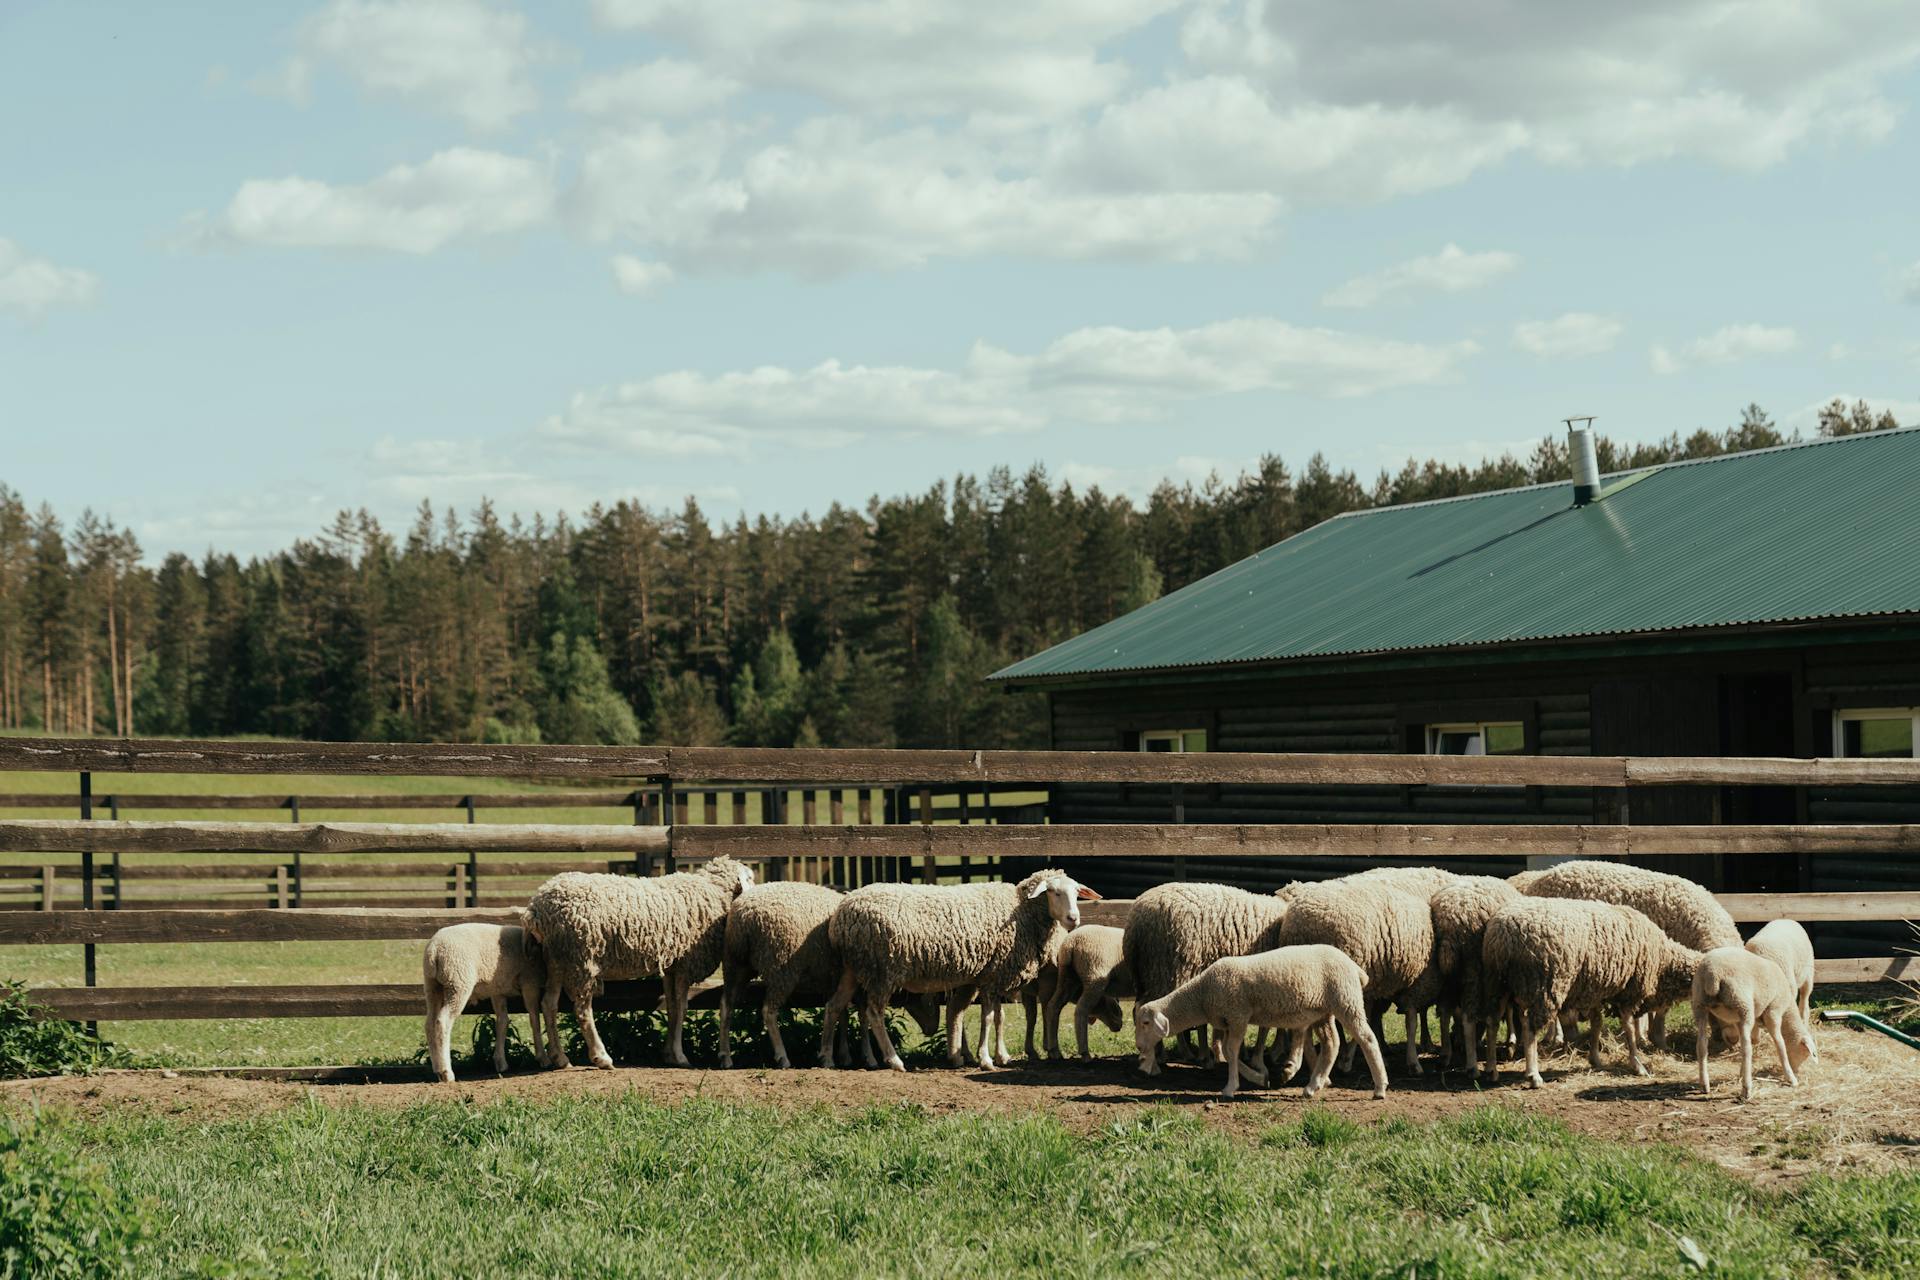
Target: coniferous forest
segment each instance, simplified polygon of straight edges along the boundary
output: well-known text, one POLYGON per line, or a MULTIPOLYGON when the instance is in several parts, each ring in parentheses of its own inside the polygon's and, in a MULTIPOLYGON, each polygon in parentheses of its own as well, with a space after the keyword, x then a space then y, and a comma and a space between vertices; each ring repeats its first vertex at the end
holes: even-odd
MULTIPOLYGON (((1548 437, 1524 460, 1509 455, 1468 466, 1417 460, 1367 482, 1315 455, 1297 472, 1276 455, 1236 479, 1158 488, 1145 503, 1005 469, 818 515, 713 523, 692 500, 671 515, 624 502, 567 518, 421 508, 407 531, 387 530, 365 512, 342 512, 326 530, 266 559, 171 554, 153 565, 130 532, 89 511, 71 520, 0 484, 0 729, 171 736, 255 734, 322 739, 862 746, 1044 746, 1043 709, 1036 695, 1008 696, 981 683, 991 670, 1127 611, 1340 512, 1567 478, 1565 445, 1548 437)), ((1773 445, 1790 440, 1754 405, 1734 427, 1638 444, 1598 441, 1604 471, 1773 445)), ((1895 427, 1892 415, 1835 401, 1819 415, 1821 436, 1895 427)))

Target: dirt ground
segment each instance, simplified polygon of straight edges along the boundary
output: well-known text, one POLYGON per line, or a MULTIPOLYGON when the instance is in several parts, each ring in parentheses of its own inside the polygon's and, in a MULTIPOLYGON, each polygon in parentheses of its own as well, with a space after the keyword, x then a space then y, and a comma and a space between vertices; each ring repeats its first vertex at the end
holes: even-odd
MULTIPOLYGON (((464 1079, 448 1086, 429 1082, 325 1083, 147 1071, 0 1083, 0 1106, 59 1105, 90 1115, 136 1107, 203 1122, 290 1106, 310 1096, 332 1105, 400 1106, 453 1097, 484 1104, 506 1098, 538 1099, 635 1091, 666 1102, 698 1098, 783 1107, 855 1108, 875 1104, 916 1104, 932 1112, 1045 1110, 1080 1130, 1095 1128, 1144 1104, 1163 1103, 1197 1110, 1209 1124, 1250 1135, 1287 1120, 1305 1106, 1298 1089, 1247 1089, 1233 1101, 1219 1098, 1223 1070, 1176 1065, 1158 1080, 1139 1076, 1131 1060, 1108 1058, 1085 1063, 1026 1063, 990 1071, 926 1069, 910 1072, 741 1069, 587 1069, 464 1079)), ((1871 1032, 1822 1025, 1818 1062, 1809 1064, 1797 1089, 1783 1085, 1770 1045, 1759 1050, 1757 1096, 1748 1104, 1737 1100, 1737 1059, 1725 1054, 1713 1060, 1714 1096, 1700 1094, 1691 1058, 1655 1054, 1651 1079, 1630 1077, 1616 1048, 1600 1072, 1588 1070, 1584 1054, 1561 1054, 1544 1062, 1547 1087, 1529 1091, 1510 1065, 1497 1086, 1478 1090, 1459 1071, 1440 1076, 1430 1060, 1421 1080, 1393 1073, 1384 1103, 1337 1081, 1318 1101, 1357 1119, 1435 1120, 1492 1100, 1559 1119, 1578 1131, 1611 1140, 1678 1143, 1764 1185, 1794 1180, 1812 1171, 1920 1169, 1920 1053, 1871 1032)))

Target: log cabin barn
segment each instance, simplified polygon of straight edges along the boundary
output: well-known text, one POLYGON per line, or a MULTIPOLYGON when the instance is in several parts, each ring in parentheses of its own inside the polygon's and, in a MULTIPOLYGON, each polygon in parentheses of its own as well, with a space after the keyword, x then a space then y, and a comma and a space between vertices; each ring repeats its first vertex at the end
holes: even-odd
MULTIPOLYGON (((1346 513, 991 676, 1001 687, 1047 692, 1052 748, 1079 750, 1911 757, 1920 747, 1920 430, 1901 428, 1599 476, 1589 435, 1572 432, 1577 481, 1346 513)), ((1055 822, 1655 823, 1920 822, 1920 788, 1658 787, 1613 791, 1536 787, 1184 787, 1074 784, 1054 788, 1055 822)), ((1896 858, 1825 855, 1682 855, 1634 861, 1697 879, 1720 892, 1913 890, 1920 868, 1896 858)), ((1194 860, 1177 869, 1121 859, 1085 867, 1087 879, 1109 894, 1131 896, 1172 874, 1263 887, 1350 871, 1360 864, 1336 859, 1194 860)), ((1822 955, 1885 954, 1899 923, 1820 926, 1822 955)), ((1512 873, 1513 858, 1449 862, 1461 872, 1512 873)))

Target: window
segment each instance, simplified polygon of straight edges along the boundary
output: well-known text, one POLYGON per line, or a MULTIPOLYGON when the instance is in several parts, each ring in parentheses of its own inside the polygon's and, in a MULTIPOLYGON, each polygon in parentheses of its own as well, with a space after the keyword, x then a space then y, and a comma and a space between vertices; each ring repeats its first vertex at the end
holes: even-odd
POLYGON ((1525 747, 1525 727, 1518 722, 1430 724, 1426 729, 1426 754, 1479 756, 1484 755, 1523 754, 1525 747))
POLYGON ((1837 755, 1848 758, 1913 758, 1916 754, 1916 741, 1920 741, 1920 708, 1846 710, 1836 711, 1834 740, 1837 755))
POLYGON ((1145 752, 1190 753, 1207 751, 1206 732, 1202 730, 1152 730, 1139 733, 1139 750, 1145 752))

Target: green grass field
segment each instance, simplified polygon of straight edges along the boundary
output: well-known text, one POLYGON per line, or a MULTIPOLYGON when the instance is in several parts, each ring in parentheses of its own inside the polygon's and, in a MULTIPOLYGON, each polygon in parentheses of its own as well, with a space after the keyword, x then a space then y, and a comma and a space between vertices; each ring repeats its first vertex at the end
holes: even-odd
POLYGON ((932 1115, 913 1107, 797 1112, 699 1102, 667 1106, 629 1095, 482 1106, 443 1101, 395 1110, 308 1104, 252 1117, 204 1123, 142 1113, 63 1121, 46 1138, 55 1151, 92 1163, 121 1202, 147 1205, 154 1228, 129 1259, 128 1273, 355 1277, 508 1274, 627 1276, 738 1275, 1659 1276, 1911 1276, 1920 1224, 1920 1175, 1810 1176, 1785 1191, 1762 1191, 1672 1147, 1624 1145, 1575 1135, 1557 1123, 1493 1105, 1424 1126, 1400 1120, 1364 1125, 1319 1108, 1234 1135, 1167 1108, 1133 1109, 1086 1133, 1041 1114, 932 1115))

